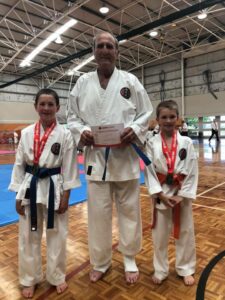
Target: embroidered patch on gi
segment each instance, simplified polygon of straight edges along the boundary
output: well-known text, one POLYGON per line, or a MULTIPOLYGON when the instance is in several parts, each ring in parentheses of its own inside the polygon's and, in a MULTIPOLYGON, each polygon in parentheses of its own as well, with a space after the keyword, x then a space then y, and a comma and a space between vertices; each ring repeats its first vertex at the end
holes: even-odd
POLYGON ((59 155, 61 145, 58 143, 54 143, 51 148, 51 152, 55 155, 59 155))
POLYGON ((186 149, 182 148, 181 150, 180 148, 179 155, 180 159, 183 160, 186 158, 187 154, 187 153, 186 149))
POLYGON ((121 97, 122 95, 125 99, 129 99, 131 95, 130 89, 126 87, 125 87, 121 89, 120 91, 121 97))

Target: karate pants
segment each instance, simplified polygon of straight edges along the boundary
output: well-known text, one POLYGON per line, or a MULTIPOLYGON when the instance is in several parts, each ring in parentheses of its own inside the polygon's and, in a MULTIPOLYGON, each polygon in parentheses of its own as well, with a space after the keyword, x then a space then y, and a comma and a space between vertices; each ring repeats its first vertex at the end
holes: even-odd
POLYGON ((119 182, 108 182, 88 181, 88 230, 89 246, 90 260, 94 269, 104 272, 108 269, 111 264, 112 252, 112 209, 113 201, 114 199, 117 211, 119 231, 119 243, 118 250, 128 256, 134 256, 141 250, 142 233, 141 214, 140 209, 139 194, 140 188, 138 179, 119 182))
MULTIPOLYGON (((20 215, 19 222, 19 282, 24 286, 32 286, 43 280, 42 265, 41 244, 43 229, 43 223, 44 219, 46 224, 47 217, 47 211, 45 206, 41 204, 37 205, 38 226, 37 231, 30 231, 30 210, 29 206, 25 206, 25 216, 20 215)), ((59 214, 55 213, 54 218, 54 228, 46 230, 47 256, 46 279, 52 285, 57 286, 65 281, 66 263, 66 240, 68 232, 68 210, 63 214, 59 214)))
MULTIPOLYGON (((187 199, 183 199, 181 206, 180 227, 180 232, 179 239, 175 239, 176 255, 176 262, 175 266, 178 276, 186 276, 191 275, 195 273, 196 257, 195 243, 194 228, 192 210, 192 201, 187 199)), ((170 209, 163 210, 157 209, 156 224, 155 228, 152 230, 152 234, 154 247, 154 252, 153 263, 155 272, 154 274, 157 278, 161 280, 165 279, 168 275, 169 271, 168 254, 168 244, 171 233, 173 229, 172 210, 170 209)))

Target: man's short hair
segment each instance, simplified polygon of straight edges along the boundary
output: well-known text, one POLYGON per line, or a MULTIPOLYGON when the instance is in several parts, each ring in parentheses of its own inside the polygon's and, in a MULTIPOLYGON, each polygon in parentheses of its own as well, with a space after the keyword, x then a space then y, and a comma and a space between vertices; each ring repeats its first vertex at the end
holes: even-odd
POLYGON ((117 50, 119 48, 119 44, 118 41, 115 36, 110 33, 106 31, 103 31, 98 33, 94 36, 93 41, 93 49, 95 49, 96 43, 96 39, 103 34, 107 34, 111 36, 113 39, 117 50))

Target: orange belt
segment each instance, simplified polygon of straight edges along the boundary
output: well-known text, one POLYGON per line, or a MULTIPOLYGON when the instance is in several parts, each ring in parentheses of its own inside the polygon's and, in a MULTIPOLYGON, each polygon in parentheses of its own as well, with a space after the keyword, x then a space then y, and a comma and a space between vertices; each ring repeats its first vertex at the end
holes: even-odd
MULTIPOLYGON (((181 207, 179 202, 178 205, 177 203, 173 209, 172 208, 173 218, 174 228, 173 235, 175 239, 179 239, 180 227, 180 217, 181 207)), ((174 174, 173 177, 173 186, 181 186, 181 182, 184 180, 185 176, 186 175, 180 174, 174 174)), ((166 182, 166 179, 167 175, 165 174, 157 173, 157 176, 159 181, 161 185, 166 182)), ((155 227, 156 223, 156 208, 155 203, 154 203, 152 223, 151 226, 152 230, 155 227)))

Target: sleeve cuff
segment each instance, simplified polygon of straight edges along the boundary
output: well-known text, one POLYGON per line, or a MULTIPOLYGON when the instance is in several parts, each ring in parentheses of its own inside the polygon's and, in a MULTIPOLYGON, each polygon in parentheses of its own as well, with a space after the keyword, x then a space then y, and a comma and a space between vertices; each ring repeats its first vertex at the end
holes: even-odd
POLYGON ((64 182, 63 185, 63 190, 70 190, 78 187, 82 185, 81 184, 80 180, 75 180, 77 181, 69 182, 64 182))

